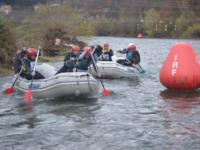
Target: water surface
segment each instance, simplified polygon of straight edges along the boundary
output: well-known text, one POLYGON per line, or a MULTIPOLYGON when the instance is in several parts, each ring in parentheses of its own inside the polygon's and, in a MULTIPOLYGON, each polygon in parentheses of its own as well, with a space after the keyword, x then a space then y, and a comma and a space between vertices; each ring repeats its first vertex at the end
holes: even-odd
MULTIPOLYGON (((0 150, 19 149, 28 149, 33 150, 38 149, 47 150, 51 149, 60 150, 78 150, 82 149, 93 150, 109 150, 158 149, 191 149, 198 150, 200 147, 200 90, 189 92, 183 92, 179 93, 167 90, 159 83, 159 72, 168 53, 173 44, 181 42, 186 42, 192 44, 195 49, 200 52, 200 40, 179 40, 157 39, 140 39, 109 37, 96 37, 92 38, 84 38, 84 40, 90 44, 102 44, 107 40, 114 51, 124 48, 131 42, 134 42, 141 54, 141 64, 148 74, 144 75, 138 75, 132 79, 108 80, 104 80, 106 86, 112 93, 112 97, 104 97, 100 88, 99 99, 84 99, 78 98, 74 99, 64 98, 50 100, 40 99, 34 99, 32 109, 29 109, 22 104, 22 94, 16 92, 12 95, 7 96, 0 93, 1 98, 0 103, 0 150)), ((0 77, 0 83, 1 87, 6 82, 10 81, 12 77, 0 77)))

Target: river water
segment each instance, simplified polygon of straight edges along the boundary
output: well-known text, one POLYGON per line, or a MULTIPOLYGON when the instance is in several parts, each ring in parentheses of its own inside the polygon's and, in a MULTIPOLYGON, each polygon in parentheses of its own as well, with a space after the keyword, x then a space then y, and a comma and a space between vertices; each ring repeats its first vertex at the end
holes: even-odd
POLYGON ((159 82, 159 72, 166 57, 173 44, 181 42, 186 42, 192 44, 195 49, 200 53, 200 40, 144 39, 124 38, 112 37, 96 37, 92 38, 80 38, 91 44, 101 44, 107 40, 114 51, 115 50, 125 48, 130 42, 134 42, 141 54, 141 64, 147 73, 143 75, 138 75, 132 79, 108 80, 104 80, 106 88, 110 89, 112 97, 103 97, 101 88, 98 99, 85 99, 77 98, 71 99, 65 98, 49 100, 43 99, 34 99, 32 109, 28 109, 22 102, 22 94, 16 92, 12 95, 2 95, 2 88, 5 83, 11 81, 11 77, 0 77, 1 94, 0 109, 0 150, 8 150, 13 149, 20 150, 27 149, 34 150, 38 149, 47 150, 51 149, 60 150, 111 150, 156 149, 199 150, 200 148, 200 90, 189 92, 174 92, 166 90, 159 82))

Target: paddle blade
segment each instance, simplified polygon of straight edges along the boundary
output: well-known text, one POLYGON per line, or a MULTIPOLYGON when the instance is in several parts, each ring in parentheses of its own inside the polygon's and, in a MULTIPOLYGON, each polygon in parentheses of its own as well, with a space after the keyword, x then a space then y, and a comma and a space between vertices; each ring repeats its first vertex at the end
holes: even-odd
POLYGON ((140 73, 144 74, 146 71, 144 70, 140 70, 140 73))
POLYGON ((13 93, 14 91, 12 87, 10 88, 7 89, 7 91, 6 89, 4 93, 8 95, 13 93))
POLYGON ((110 92, 105 88, 103 88, 103 92, 104 96, 111 96, 110 92))
POLYGON ((32 94, 32 90, 29 90, 29 91, 25 93, 24 97, 24 101, 27 102, 31 101, 33 97, 32 94))

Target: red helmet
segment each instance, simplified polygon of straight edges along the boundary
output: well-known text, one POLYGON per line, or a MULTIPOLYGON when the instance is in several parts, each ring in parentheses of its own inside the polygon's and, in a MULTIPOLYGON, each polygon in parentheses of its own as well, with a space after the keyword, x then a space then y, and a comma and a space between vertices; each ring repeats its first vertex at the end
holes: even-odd
POLYGON ((34 48, 28 48, 27 52, 27 56, 30 58, 34 56, 36 57, 37 54, 37 50, 34 48))
POLYGON ((128 50, 135 51, 136 50, 136 46, 132 43, 130 43, 128 47, 128 50))
POLYGON ((102 45, 105 47, 109 47, 109 43, 107 42, 106 42, 102 45))
POLYGON ((85 55, 87 58, 90 57, 92 50, 92 48, 90 47, 84 47, 84 49, 83 49, 85 53, 85 55))
POLYGON ((75 52, 79 52, 80 51, 80 47, 76 45, 74 46, 72 46, 72 51, 75 52))
POLYGON ((83 51, 84 49, 84 52, 91 52, 92 50, 92 48, 90 47, 84 47, 83 51))

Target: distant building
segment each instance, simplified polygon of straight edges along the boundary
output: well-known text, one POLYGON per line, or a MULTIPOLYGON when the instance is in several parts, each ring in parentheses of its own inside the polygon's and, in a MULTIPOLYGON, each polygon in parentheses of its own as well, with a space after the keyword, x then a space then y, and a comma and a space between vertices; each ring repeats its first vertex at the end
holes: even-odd
POLYGON ((40 8, 40 4, 38 4, 34 6, 34 10, 36 11, 40 8))
MULTIPOLYGON (((34 6, 34 10, 36 11, 40 8, 41 4, 39 4, 41 3, 37 4, 34 6)), ((57 7, 61 5, 58 3, 53 3, 49 5, 52 7, 57 7)))
POLYGON ((57 7, 61 5, 58 3, 53 3, 52 2, 51 7, 57 7))
POLYGON ((0 5, 0 12, 5 13, 7 15, 11 13, 12 11, 12 6, 4 4, 5 5, 0 5))

